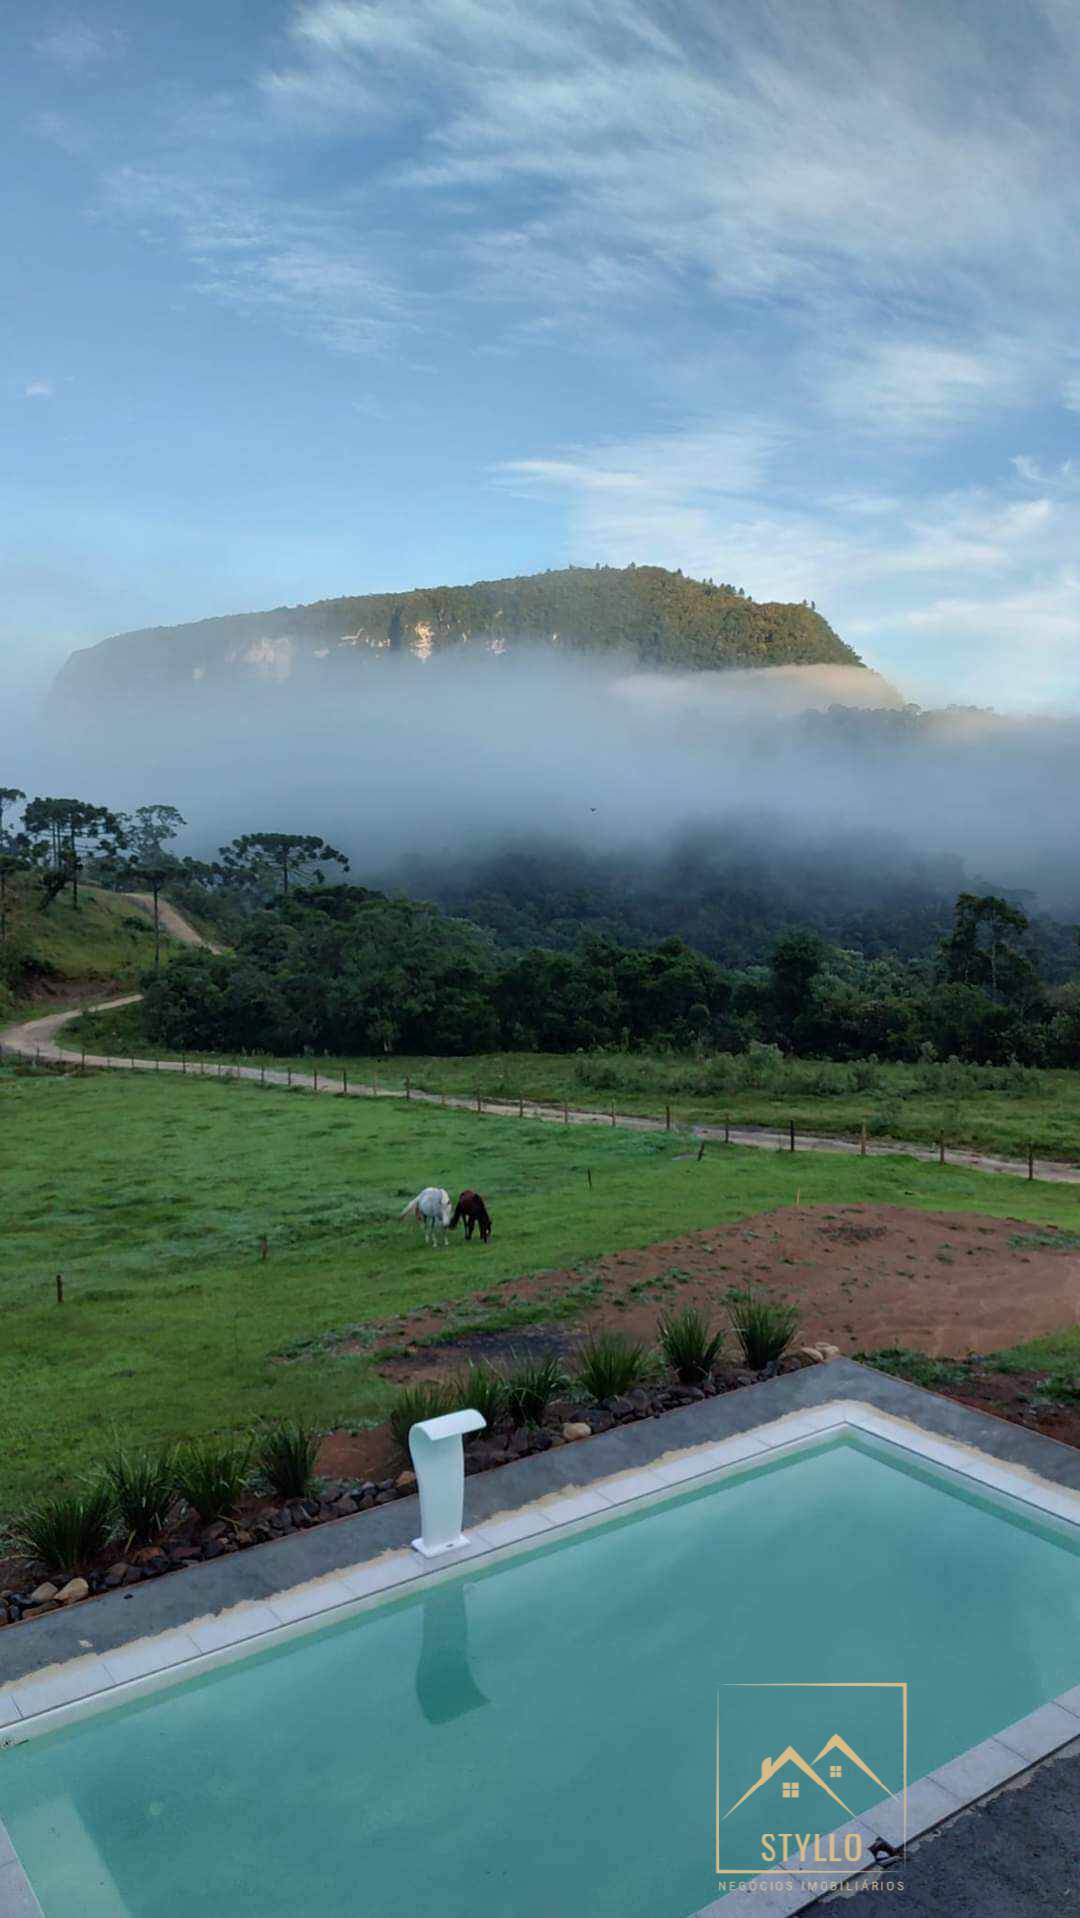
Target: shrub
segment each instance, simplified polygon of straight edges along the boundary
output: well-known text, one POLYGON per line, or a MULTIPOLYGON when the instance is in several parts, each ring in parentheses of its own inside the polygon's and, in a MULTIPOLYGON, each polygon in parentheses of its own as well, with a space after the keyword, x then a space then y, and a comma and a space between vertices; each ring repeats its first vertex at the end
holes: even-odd
POLYGON ((108 1544, 115 1533, 115 1509, 111 1487, 106 1481, 99 1481, 43 1500, 23 1512, 16 1521, 13 1538, 16 1551, 26 1558, 41 1564, 47 1572, 69 1577, 83 1571, 108 1544))
POLYGON ((176 1490, 205 1524, 230 1516, 235 1509, 246 1487, 251 1464, 252 1444, 251 1439, 233 1440, 227 1439, 188 1442, 177 1453, 175 1473, 176 1490))
POLYGON ((119 1446, 104 1463, 103 1471, 110 1487, 125 1537, 130 1544, 145 1545, 162 1532, 176 1496, 176 1452, 173 1446, 155 1452, 127 1453, 119 1446))
POLYGON ((589 1396, 599 1401, 621 1396, 640 1383, 650 1370, 650 1358, 646 1347, 617 1332, 593 1334, 579 1352, 576 1369, 578 1382, 589 1396))
POLYGON ((389 1415, 389 1423, 392 1436, 400 1451, 405 1457, 409 1457, 408 1438, 412 1426, 419 1422, 443 1415, 457 1408, 457 1396, 449 1385, 441 1381, 420 1381, 401 1388, 389 1415))
POLYGON ((729 1312, 733 1328, 747 1364, 753 1370, 760 1370, 781 1357, 791 1343, 799 1324, 799 1313, 796 1305, 748 1291, 732 1293, 729 1304, 729 1312))
POLYGON ((453 1382, 454 1409, 474 1408, 483 1416, 488 1427, 496 1426, 506 1407, 506 1379, 489 1364, 481 1363, 466 1367, 453 1382))
POLYGON ((283 1499, 305 1498, 310 1492, 315 1479, 315 1468, 322 1434, 297 1419, 274 1424, 259 1436, 256 1456, 259 1469, 274 1492, 283 1499))
POLYGON ((682 1384, 699 1384, 709 1377, 723 1347, 724 1329, 713 1331, 703 1313, 692 1305, 677 1314, 664 1315, 659 1322, 659 1342, 664 1358, 682 1384))
POLYGON ((567 1388, 569 1382, 560 1359, 553 1354, 543 1358, 514 1358, 505 1381, 507 1413, 515 1425, 540 1424, 550 1403, 567 1388))

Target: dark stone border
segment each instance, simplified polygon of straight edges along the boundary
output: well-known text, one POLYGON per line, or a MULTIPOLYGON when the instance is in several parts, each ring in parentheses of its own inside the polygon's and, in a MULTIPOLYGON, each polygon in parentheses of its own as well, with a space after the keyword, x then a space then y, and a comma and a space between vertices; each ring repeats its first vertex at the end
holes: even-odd
MULTIPOLYGON (((1049 1482, 1080 1491, 1080 1451, 1011 1423, 978 1412, 852 1360, 840 1359, 705 1400, 656 1418, 637 1421, 466 1479, 466 1524, 474 1526, 551 1494, 580 1489, 624 1471, 644 1468, 666 1454, 750 1432, 788 1414, 851 1398, 908 1421, 938 1437, 956 1440, 1008 1466, 1023 1468, 1049 1482)), ((0 1685, 68 1660, 113 1651, 135 1639, 159 1634, 243 1601, 266 1599, 307 1581, 409 1546, 418 1529, 418 1502, 415 1496, 215 1560, 29 1621, 0 1633, 0 1685)))

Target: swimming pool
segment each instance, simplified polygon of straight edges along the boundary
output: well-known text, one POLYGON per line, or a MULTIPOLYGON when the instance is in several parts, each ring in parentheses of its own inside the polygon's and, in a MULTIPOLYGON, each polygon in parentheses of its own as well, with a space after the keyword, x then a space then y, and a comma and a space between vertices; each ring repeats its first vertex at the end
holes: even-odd
MULTIPOLYGON (((14 1745, 0 1755, 0 1812, 47 1918, 177 1918, 193 1908, 245 1918, 411 1913, 417 1918, 546 1918, 559 1909, 638 1918, 686 1918, 716 1898, 717 1743, 724 1749, 725 1803, 783 1741, 814 1760, 841 1687, 867 1691, 844 1721, 846 1740, 891 1792, 898 1789, 894 1717, 880 1714, 874 1688, 906 1687, 907 1777, 918 1779, 1080 1681, 1080 1550, 1076 1527, 849 1426, 514 1553, 464 1567, 315 1631, 14 1745), (756 1686, 787 1693, 783 1733, 772 1717, 759 1753, 746 1709, 756 1686)), ((834 1823, 885 1795, 875 1786, 855 1806, 847 1758, 834 1823)), ((783 1808, 798 1827, 807 1797, 783 1808)))

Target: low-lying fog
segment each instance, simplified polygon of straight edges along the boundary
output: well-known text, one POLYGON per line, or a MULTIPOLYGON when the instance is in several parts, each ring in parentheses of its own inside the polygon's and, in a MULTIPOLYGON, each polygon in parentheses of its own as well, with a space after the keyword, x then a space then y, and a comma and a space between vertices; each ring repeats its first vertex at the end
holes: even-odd
POLYGON ((510 839, 538 833, 572 840, 586 850, 655 855, 689 827, 744 834, 757 822, 770 841, 894 844, 918 855, 957 854, 985 882, 1037 892, 1041 906, 1066 917, 1080 908, 1076 831, 1080 786, 1080 718, 1007 719, 966 709, 919 715, 878 676, 853 668, 802 668, 655 676, 615 660, 524 651, 493 658, 454 653, 425 661, 380 655, 364 661, 329 694, 304 683, 203 685, 153 706, 45 714, 6 743, 0 783, 128 808, 151 800, 175 803, 190 823, 180 850, 208 856, 242 830, 317 830, 349 853, 357 881, 385 879, 405 857, 454 862, 510 839))

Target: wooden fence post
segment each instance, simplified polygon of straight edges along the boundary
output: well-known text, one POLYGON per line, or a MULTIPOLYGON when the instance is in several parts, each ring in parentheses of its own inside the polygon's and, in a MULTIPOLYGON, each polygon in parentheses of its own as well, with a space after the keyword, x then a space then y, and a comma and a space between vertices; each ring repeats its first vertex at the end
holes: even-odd
POLYGON ((405 1097, 407 1101, 411 1101, 411 1084, 410 1077, 406 1075, 405 1082, 405 1097))
POLYGON ((261 1085, 265 1086, 265 1078, 266 1072, 265 1063, 263 1063, 260 1068, 260 1081, 261 1085))
POLYGON ((317 1067, 313 1067, 313 1090, 317 1095, 318 1091, 318 1076, 317 1067))
POLYGON ((793 1154, 796 1149, 796 1141, 795 1122, 792 1118, 789 1123, 790 1150, 793 1154))
POLYGON ((1028 1153, 1028 1177, 1029 1181, 1034 1180, 1034 1142, 1029 1142, 1028 1153))
POLYGON ((867 1124, 864 1118, 861 1124, 860 1139, 860 1156, 866 1156, 867 1148, 867 1124))
POLYGON ((57 1303, 62 1305, 64 1301, 63 1277, 59 1272, 56 1276, 56 1289, 57 1303))
POLYGON ((482 1095, 477 1091, 476 1098, 476 1110, 478 1114, 482 1112, 482 1095))
POLYGON ((343 1095, 347 1095, 348 1091, 347 1069, 343 1067, 342 1072, 342 1089, 343 1095))
POLYGON ((85 1046, 83 1046, 81 1054, 81 1061, 80 1070, 85 1074, 86 1066, 86 1053, 85 1046))
POLYGON ((181 1065, 182 1073, 185 1074, 187 1069, 186 1062, 186 1050, 182 1050, 181 1061, 181 1065))
POLYGON ((292 1081, 292 1069, 290 1064, 287 1068, 287 1086, 291 1089, 292 1081))
POLYGON ((569 1124, 569 1116, 567 1104, 564 1101, 563 1113, 564 1111, 564 1124, 569 1124))
POLYGON ((615 1127, 617 1123, 615 1105, 612 1101, 610 1116, 610 1120, 612 1127, 615 1127))
POLYGON ((730 1112, 726 1112, 724 1126, 724 1141, 726 1145, 730 1143, 730 1125, 731 1117, 730 1112))
POLYGON ((519 1096, 518 1106, 519 1104, 519 1118, 524 1118, 524 1098, 519 1096))
POLYGON ((671 1109, 669 1103, 665 1109, 665 1128, 669 1133, 671 1129, 671 1109))
POLYGON ((943 1131, 939 1139, 939 1162, 943 1167, 946 1163, 946 1156, 945 1137, 943 1131))

